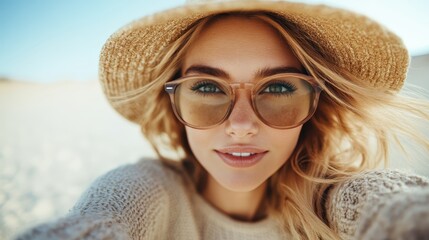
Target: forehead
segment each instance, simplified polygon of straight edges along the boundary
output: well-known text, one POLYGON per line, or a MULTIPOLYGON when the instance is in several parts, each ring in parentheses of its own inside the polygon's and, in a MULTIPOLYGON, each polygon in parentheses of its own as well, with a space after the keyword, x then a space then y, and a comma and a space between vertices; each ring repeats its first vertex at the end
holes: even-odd
POLYGON ((186 52, 182 69, 182 74, 193 65, 203 65, 221 69, 229 74, 232 78, 243 79, 249 79, 256 73, 262 69, 281 67, 294 67, 299 69, 303 68, 297 58, 295 57, 287 43, 276 29, 261 20, 242 16, 230 16, 217 19, 207 24, 186 52))

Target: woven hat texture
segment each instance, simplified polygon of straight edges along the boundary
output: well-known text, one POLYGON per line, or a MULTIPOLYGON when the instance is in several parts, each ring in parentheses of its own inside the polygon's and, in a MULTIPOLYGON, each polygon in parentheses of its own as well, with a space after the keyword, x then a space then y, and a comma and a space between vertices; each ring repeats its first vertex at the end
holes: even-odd
POLYGON ((149 69, 157 63, 160 53, 172 42, 179 38, 190 25, 197 20, 213 14, 234 11, 269 11, 280 15, 297 25, 323 49, 336 64, 376 88, 398 90, 402 87, 405 80, 409 62, 409 55, 400 38, 379 24, 364 16, 348 11, 323 5, 314 5, 282 1, 227 0, 221 1, 209 1, 196 0, 188 2, 182 6, 163 11, 134 21, 115 32, 107 41, 103 47, 100 55, 99 78, 105 94, 110 103, 118 112, 131 121, 137 122, 140 110, 131 102, 121 104, 115 103, 113 99, 127 92, 135 90, 151 81, 149 69))

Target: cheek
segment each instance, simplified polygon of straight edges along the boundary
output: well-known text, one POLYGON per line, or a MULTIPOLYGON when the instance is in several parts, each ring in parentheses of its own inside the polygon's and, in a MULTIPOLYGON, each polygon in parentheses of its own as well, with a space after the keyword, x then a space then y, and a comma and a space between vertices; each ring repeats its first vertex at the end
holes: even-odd
POLYGON ((219 133, 219 129, 215 128, 216 130, 215 132, 213 129, 199 130, 187 127, 186 128, 186 132, 188 140, 189 145, 195 158, 210 175, 219 177, 220 173, 224 172, 222 164, 216 157, 217 156, 213 150, 214 139, 217 139, 219 133))
POLYGON ((204 158, 209 152, 207 148, 210 146, 210 139, 213 139, 213 134, 211 134, 211 130, 199 130, 187 127, 185 127, 186 132, 187 136, 188 142, 192 151, 198 160, 199 159, 204 159, 204 158))
POLYGON ((274 154, 277 156, 279 160, 285 162, 290 156, 296 147, 300 134, 302 127, 303 126, 300 126, 295 128, 286 130, 276 131, 270 134, 271 136, 271 143, 274 150, 274 154))

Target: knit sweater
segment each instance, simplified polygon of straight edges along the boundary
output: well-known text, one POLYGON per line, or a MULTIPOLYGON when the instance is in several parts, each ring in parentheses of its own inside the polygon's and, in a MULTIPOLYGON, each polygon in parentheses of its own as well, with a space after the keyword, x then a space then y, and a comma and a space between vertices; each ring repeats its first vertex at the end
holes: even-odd
MULTIPOLYGON (((26 239, 288 239, 275 217, 269 216, 257 222, 244 222, 232 219, 212 206, 196 192, 181 168, 168 166, 157 160, 146 159, 133 164, 122 166, 98 178, 81 197, 77 203, 66 216, 55 221, 43 224, 27 230, 16 237, 21 240, 26 239)), ((429 181, 422 177, 391 170, 378 170, 364 173, 331 188, 327 194, 325 215, 329 226, 337 232, 342 239, 422 239, 429 237, 429 181)))

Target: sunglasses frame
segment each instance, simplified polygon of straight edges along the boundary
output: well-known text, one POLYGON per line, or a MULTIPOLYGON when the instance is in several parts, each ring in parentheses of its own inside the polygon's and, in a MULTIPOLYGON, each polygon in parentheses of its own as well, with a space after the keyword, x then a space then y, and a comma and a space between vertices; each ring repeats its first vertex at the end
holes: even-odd
POLYGON ((320 94, 323 90, 313 77, 304 74, 296 73, 280 73, 264 78, 256 83, 235 83, 237 82, 230 83, 218 77, 207 75, 194 75, 182 77, 164 84, 164 89, 169 95, 174 113, 180 122, 189 127, 196 129, 207 129, 215 127, 223 123, 229 116, 236 102, 236 91, 242 89, 251 91, 251 101, 252 109, 259 119, 261 121, 268 126, 278 129, 291 129, 303 124, 312 117, 317 107, 320 94), (260 114, 257 110, 255 100, 256 90, 259 90, 261 86, 274 79, 280 78, 281 77, 291 77, 298 78, 307 82, 313 88, 315 96, 312 105, 311 104, 308 116, 298 123, 291 126, 276 126, 267 122, 260 114), (178 112, 175 102, 175 93, 177 86, 186 81, 194 79, 199 79, 202 78, 216 82, 225 87, 229 94, 231 100, 228 109, 225 114, 225 115, 218 123, 208 126, 201 127, 199 126, 195 126, 185 121, 178 112))

